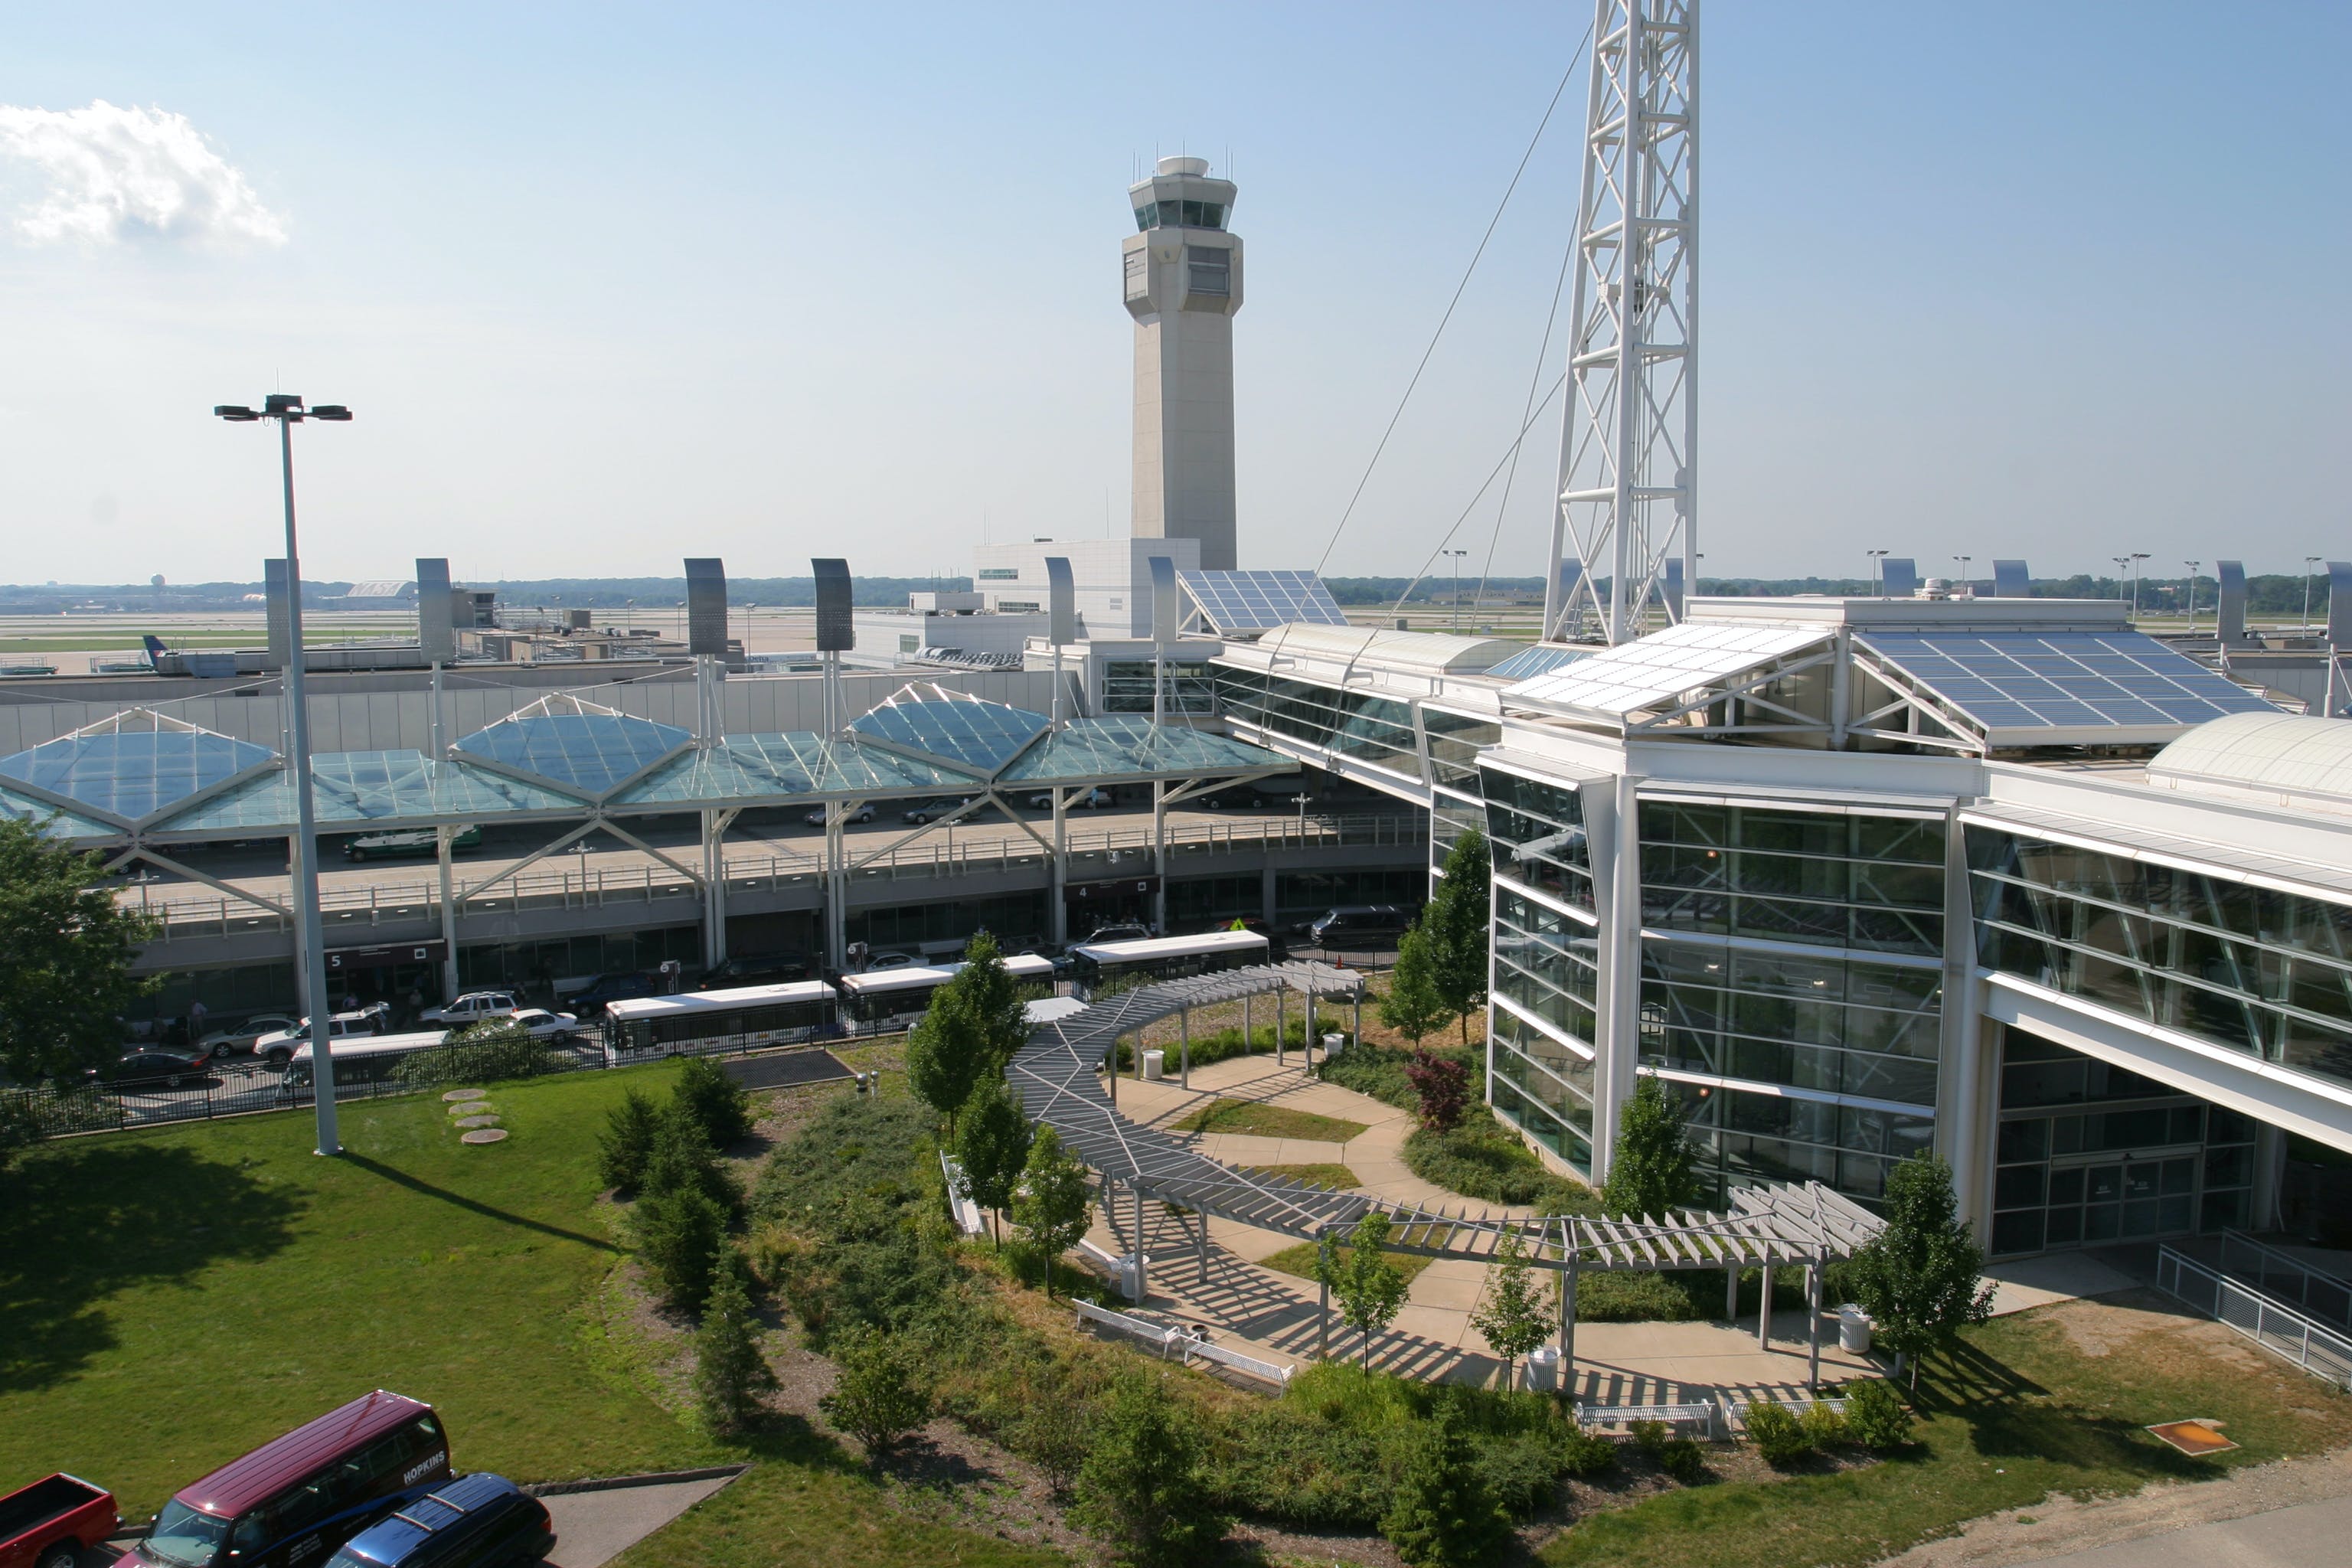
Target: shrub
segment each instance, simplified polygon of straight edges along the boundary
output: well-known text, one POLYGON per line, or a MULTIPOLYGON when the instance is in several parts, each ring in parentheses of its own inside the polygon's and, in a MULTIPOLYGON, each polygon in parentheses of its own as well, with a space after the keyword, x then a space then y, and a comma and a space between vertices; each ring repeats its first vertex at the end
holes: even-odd
POLYGON ((1555 1496, 1560 1468, 1555 1447, 1539 1435, 1525 1434, 1487 1440, 1478 1450, 1476 1467, 1483 1487, 1495 1503, 1515 1518, 1523 1520, 1530 1517, 1555 1496))
POLYGON ((1801 1418, 1804 1436, 1813 1448, 1823 1451, 1843 1445, 1848 1438, 1847 1423, 1843 1415, 1825 1404, 1816 1403, 1808 1406, 1801 1418))
POLYGON ((1556 1464, 1561 1473, 1582 1478, 1602 1474, 1617 1464, 1617 1445, 1608 1438, 1584 1431, 1572 1422, 1558 1431, 1552 1438, 1556 1464))
POLYGON ((870 1463, 877 1461, 908 1435, 930 1418, 931 1406, 929 1395, 916 1381, 907 1351, 897 1337, 861 1324, 838 1334, 832 1351, 839 1373, 835 1390, 818 1402, 826 1415, 860 1443, 870 1463))
POLYGON ((443 1047, 414 1052, 401 1058, 394 1070, 395 1080, 405 1086, 420 1088, 452 1082, 478 1083, 537 1077, 561 1070, 562 1065, 545 1043, 535 1039, 521 1026, 501 1020, 477 1024, 458 1032, 443 1047))
POLYGON ((662 1193, 649 1193, 637 1202, 633 1219, 638 1253, 667 1302, 683 1311, 698 1308, 709 1297, 714 1271, 726 1247, 727 1210, 699 1189, 688 1186, 662 1193))
POLYGON ((1628 1433, 1637 1449, 1646 1458, 1656 1460, 1672 1436, 1671 1428, 1664 1422, 1653 1420, 1638 1420, 1628 1425, 1628 1433))
POLYGON ((1706 1474, 1704 1451, 1696 1441, 1687 1436, 1670 1439, 1659 1447, 1654 1457, 1662 1470, 1672 1479, 1684 1485, 1696 1485, 1706 1474))
POLYGON ((605 1188, 632 1194, 642 1183, 659 1128, 660 1113, 652 1100, 633 1087, 625 1091, 622 1100, 609 1111, 607 1128, 599 1140, 599 1173, 605 1188))
POLYGON ((1463 1568, 1482 1559, 1507 1531, 1508 1522, 1487 1488, 1474 1448, 1444 1406, 1431 1417, 1405 1428, 1394 1500, 1381 1521, 1381 1532, 1411 1568, 1463 1568))
POLYGON ((1139 1373, 1122 1380, 1101 1423, 1101 1429, 1078 1474, 1072 1521, 1107 1542, 1115 1557, 1142 1568, 1190 1563, 1210 1554, 1223 1539, 1227 1524, 1200 1475, 1201 1438, 1190 1414, 1172 1401, 1158 1378, 1139 1373))
POLYGON ((1457 1057, 1438 1057, 1425 1051, 1416 1051, 1406 1073, 1417 1094, 1417 1110, 1423 1129, 1444 1133, 1460 1123, 1469 1097, 1468 1067, 1457 1057))
POLYGON ((1804 1424, 1797 1415, 1780 1404, 1759 1400, 1748 1405, 1746 1416, 1747 1435, 1766 1462, 1779 1468, 1794 1462, 1813 1451, 1804 1424))
POLYGON ((1912 1416, 1895 1388, 1884 1379, 1871 1379, 1848 1387, 1845 1426, 1852 1439, 1874 1451, 1885 1451, 1904 1446, 1911 1440, 1912 1416))
POLYGON ((751 1303, 740 1262, 730 1256, 715 1269, 716 1279, 703 1309, 702 1321, 696 1336, 695 1389, 704 1422, 715 1434, 730 1435, 744 1429, 758 1413, 758 1394, 774 1386, 777 1379, 759 1348, 751 1303))
POLYGON ((674 1104, 659 1115, 640 1184, 646 1196, 665 1195, 688 1189, 702 1194, 724 1213, 731 1214, 742 1198, 734 1178, 721 1164, 700 1124, 674 1104))
POLYGON ((689 1058, 685 1059, 673 1088, 673 1103, 678 1111, 699 1124, 714 1149, 726 1149, 750 1135, 753 1123, 748 1093, 710 1058, 689 1058))
POLYGON ((1550 1172, 1517 1137, 1483 1108, 1467 1110, 1456 1125, 1446 1131, 1416 1130, 1405 1142, 1403 1153, 1408 1168, 1422 1179, 1464 1196, 1486 1202, 1531 1205, 1547 1215, 1599 1215, 1598 1196, 1588 1187, 1550 1172))
POLYGON ((1391 1499, 1387 1470, 1379 1436, 1358 1422, 1313 1410, 1293 1395, 1252 1412, 1223 1446, 1222 1460, 1211 1478, 1213 1489, 1238 1508, 1306 1530, 1374 1531, 1391 1499))
POLYGON ((1091 1450, 1096 1414, 1090 1403, 1069 1389, 1054 1390, 1054 1396, 1031 1400, 1009 1434, 1013 1449, 1038 1468, 1056 1499, 1064 1496, 1091 1450))

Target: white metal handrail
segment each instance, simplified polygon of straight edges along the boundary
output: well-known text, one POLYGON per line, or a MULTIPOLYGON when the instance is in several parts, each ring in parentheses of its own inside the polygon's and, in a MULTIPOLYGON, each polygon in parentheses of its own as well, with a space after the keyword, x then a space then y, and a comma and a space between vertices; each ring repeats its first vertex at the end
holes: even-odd
POLYGON ((1181 1349, 1186 1363, 1196 1358, 1204 1359, 1286 1388, 1295 1371, 1295 1366, 1275 1363, 1235 1352, 1203 1340, 1182 1336, 1181 1349))
POLYGON ((1130 1336, 1159 1350, 1164 1357, 1171 1342, 1180 1336, 1177 1331, 1082 1300, 1073 1302, 1079 1322, 1091 1321, 1130 1336))
POLYGON ((2221 1271, 2339 1329, 2352 1330, 2352 1280, 2332 1274, 2233 1227, 2221 1232, 2221 1271))
POLYGON ((2352 1339, 2314 1321, 2309 1317, 2189 1258, 2168 1244, 2159 1247, 2157 1280, 2160 1289, 2276 1354, 2343 1388, 2352 1389, 2352 1339))

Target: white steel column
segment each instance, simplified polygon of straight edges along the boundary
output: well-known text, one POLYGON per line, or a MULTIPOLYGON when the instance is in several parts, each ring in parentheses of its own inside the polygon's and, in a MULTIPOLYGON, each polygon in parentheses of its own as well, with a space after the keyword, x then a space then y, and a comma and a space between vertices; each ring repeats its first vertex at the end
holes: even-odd
POLYGON ((459 993, 455 889, 452 860, 453 843, 457 828, 445 824, 436 830, 440 925, 444 948, 442 1002, 450 1001, 459 993))
POLYGON ((1589 610, 1612 645, 1641 635, 1643 616, 1652 602, 1663 602, 1667 562, 1679 559, 1685 581, 1696 586, 1697 148, 1699 0, 1596 0, 1585 147, 1580 177, 1568 375, 1545 626, 1547 639, 1569 637, 1589 610), (1581 569, 1564 591, 1560 566, 1572 559, 1581 569), (1603 575, 1611 581, 1607 604, 1598 596, 1603 575))

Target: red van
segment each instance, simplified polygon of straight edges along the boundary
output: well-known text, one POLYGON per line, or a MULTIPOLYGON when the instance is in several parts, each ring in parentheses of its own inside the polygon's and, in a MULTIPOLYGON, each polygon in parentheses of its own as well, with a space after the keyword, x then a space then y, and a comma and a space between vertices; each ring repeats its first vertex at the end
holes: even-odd
POLYGON ((387 1511, 406 1489, 451 1476, 447 1438, 432 1407, 381 1389, 351 1402, 245 1455, 179 1491, 156 1517, 146 1538, 121 1563, 151 1568, 296 1568, 320 1562, 387 1511))

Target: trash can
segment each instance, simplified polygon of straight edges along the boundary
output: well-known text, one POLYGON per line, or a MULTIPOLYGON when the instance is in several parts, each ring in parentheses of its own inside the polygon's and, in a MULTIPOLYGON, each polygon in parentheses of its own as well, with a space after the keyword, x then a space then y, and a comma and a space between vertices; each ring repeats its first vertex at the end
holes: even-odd
POLYGON ((1339 1053, 1346 1044, 1347 1037, 1342 1033, 1326 1033, 1320 1037, 1324 1055, 1327 1060, 1331 1057, 1339 1053))
POLYGON ((1559 1353, 1558 1347, 1547 1344, 1537 1348, 1528 1355, 1523 1376, 1525 1388, 1530 1392, 1553 1393, 1559 1388, 1559 1353))
POLYGON ((1142 1058, 1144 1079, 1148 1081, 1161 1081, 1164 1078, 1165 1051, 1158 1049, 1144 1051, 1142 1058))
POLYGON ((1846 1303, 1838 1308, 1838 1333, 1840 1350, 1853 1353, 1867 1353, 1872 1348, 1872 1327, 1866 1313, 1859 1304, 1846 1303))

